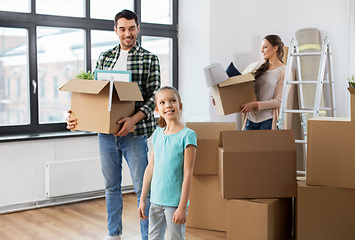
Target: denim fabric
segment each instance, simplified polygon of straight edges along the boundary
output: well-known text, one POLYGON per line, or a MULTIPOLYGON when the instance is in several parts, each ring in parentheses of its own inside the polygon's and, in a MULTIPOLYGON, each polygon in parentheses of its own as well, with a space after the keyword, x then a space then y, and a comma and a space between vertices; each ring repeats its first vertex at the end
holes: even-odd
MULTIPOLYGON (((168 227, 169 240, 181 240, 185 239, 185 234, 186 224, 177 224, 172 222, 173 215, 177 208, 178 207, 173 207, 157 205, 151 202, 149 220, 150 220, 149 231, 149 240, 164 240, 165 232, 168 227)), ((188 214, 188 208, 186 208, 186 217, 188 214)))
MULTIPOLYGON (((105 179, 105 184, 106 204, 108 216, 108 224, 109 236, 116 236, 122 234, 122 212, 123 204, 121 187, 122 177, 122 156, 126 159, 131 175, 135 193, 137 194, 137 207, 139 204, 142 188, 144 171, 148 163, 147 153, 148 151, 147 140, 147 136, 134 136, 132 132, 123 137, 115 136, 111 134, 104 134, 100 133, 98 136, 102 171, 105 179)), ((149 220, 141 221, 140 221, 142 240, 148 240, 148 230, 149 220)), ((147 199, 146 215, 149 216, 150 198, 149 195, 147 199)))
POLYGON ((246 130, 271 130, 272 128, 272 118, 269 119, 264 121, 263 121, 259 123, 255 123, 251 121, 248 118, 247 123, 245 129, 246 130))

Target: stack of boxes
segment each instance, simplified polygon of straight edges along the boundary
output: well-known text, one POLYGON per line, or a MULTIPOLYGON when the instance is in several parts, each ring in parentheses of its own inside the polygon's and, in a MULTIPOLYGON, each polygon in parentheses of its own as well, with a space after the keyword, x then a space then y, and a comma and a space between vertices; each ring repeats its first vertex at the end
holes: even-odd
POLYGON ((186 226, 227 232, 227 239, 284 239, 289 239, 292 234, 292 197, 296 197, 296 152, 293 131, 289 130, 271 131, 237 131, 234 124, 222 123, 187 123, 188 127, 196 131, 198 138, 198 144, 194 175, 190 197, 191 204, 189 208, 189 214, 186 226), (214 166, 213 169, 207 169, 208 166, 214 166))
POLYGON ((355 163, 354 152, 355 120, 355 89, 349 89, 351 96, 351 119, 347 118, 313 118, 308 121, 308 135, 307 171, 306 182, 298 182, 297 190, 296 211, 296 237, 300 240, 315 240, 320 239, 324 240, 337 239, 355 239, 355 163))

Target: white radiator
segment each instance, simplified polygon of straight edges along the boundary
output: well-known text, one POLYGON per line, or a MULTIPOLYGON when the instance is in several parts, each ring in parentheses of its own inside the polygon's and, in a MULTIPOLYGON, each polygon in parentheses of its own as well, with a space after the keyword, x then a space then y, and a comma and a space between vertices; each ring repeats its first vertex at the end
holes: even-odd
POLYGON ((87 159, 85 160, 65 161, 61 161, 51 162, 45 163, 45 189, 47 197, 54 197, 75 194, 100 190, 104 190, 104 179, 102 175, 101 168, 100 159, 87 159))

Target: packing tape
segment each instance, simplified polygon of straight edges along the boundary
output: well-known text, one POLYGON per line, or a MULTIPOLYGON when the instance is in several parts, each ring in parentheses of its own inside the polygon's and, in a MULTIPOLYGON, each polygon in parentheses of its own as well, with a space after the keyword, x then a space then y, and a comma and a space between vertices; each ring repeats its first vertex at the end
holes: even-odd
POLYGON ((299 46, 299 51, 301 51, 311 49, 316 49, 320 51, 321 51, 321 46, 318 44, 306 44, 299 46))

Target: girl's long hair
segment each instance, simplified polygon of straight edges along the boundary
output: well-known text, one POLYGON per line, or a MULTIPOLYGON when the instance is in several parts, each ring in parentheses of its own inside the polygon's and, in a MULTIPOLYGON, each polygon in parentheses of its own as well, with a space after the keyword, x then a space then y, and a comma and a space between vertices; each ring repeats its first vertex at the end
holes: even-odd
MULTIPOLYGON (((283 63, 282 59, 284 54, 284 49, 283 51, 284 44, 279 36, 275 35, 268 35, 264 37, 272 46, 278 46, 277 52, 277 57, 279 61, 283 63)), ((269 68, 269 61, 267 58, 264 63, 255 71, 253 73, 254 78, 256 79, 265 73, 269 68)))
MULTIPOLYGON (((171 86, 163 86, 165 87, 161 87, 156 93, 155 96, 157 96, 157 95, 160 91, 167 90, 173 91, 176 96, 177 96, 179 103, 180 105, 181 103, 181 98, 179 93, 177 89, 171 86)), ((164 118, 160 116, 158 122, 159 127, 163 128, 167 126, 166 122, 164 118)), ((157 105, 156 98, 155 99, 155 105, 157 105)))

